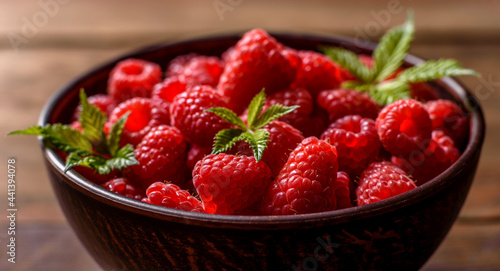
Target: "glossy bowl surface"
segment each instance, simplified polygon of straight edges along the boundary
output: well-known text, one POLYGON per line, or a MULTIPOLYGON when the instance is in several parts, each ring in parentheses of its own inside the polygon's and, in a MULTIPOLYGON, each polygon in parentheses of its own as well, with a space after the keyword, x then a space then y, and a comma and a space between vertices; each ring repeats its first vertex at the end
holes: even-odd
MULTIPOLYGON (((460 159, 451 167, 433 180, 407 193, 373 204, 334 211, 294 216, 226 216, 194 213, 160 207, 125 198, 104 189, 83 178, 73 171, 63 173, 64 163, 53 150, 48 149, 41 143, 43 153, 52 185, 66 218, 81 241, 96 261, 106 270, 354 270, 362 269, 409 270, 420 268, 441 243, 459 213, 471 185, 478 162, 485 132, 483 113, 477 101, 457 80, 446 78, 435 83, 444 98, 454 100, 466 110, 470 117, 470 139, 460 159)), ((153 61, 164 67, 175 56, 192 52, 219 56, 239 39, 240 35, 229 35, 151 46, 105 64, 76 79, 58 91, 47 103, 39 119, 39 125, 58 122, 67 123, 78 101, 78 91, 83 87, 89 95, 105 91, 108 74, 117 61, 131 57, 153 61)), ((358 53, 371 53, 375 44, 348 38, 301 35, 271 34, 282 43, 293 48, 317 50, 320 45, 342 46, 358 53)), ((404 65, 414 65, 423 61, 409 54, 404 65)))

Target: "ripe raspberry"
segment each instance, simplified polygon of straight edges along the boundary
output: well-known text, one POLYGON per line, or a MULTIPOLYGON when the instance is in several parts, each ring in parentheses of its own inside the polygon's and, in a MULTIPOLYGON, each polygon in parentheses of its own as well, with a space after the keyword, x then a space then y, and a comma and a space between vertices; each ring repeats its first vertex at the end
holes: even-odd
POLYGON ((295 77, 297 71, 291 65, 289 59, 282 52, 283 46, 270 36, 264 30, 256 29, 245 34, 237 44, 234 51, 230 55, 219 81, 218 89, 222 96, 227 97, 229 108, 239 114, 241 113, 255 95, 265 88, 266 93, 270 94, 288 87, 295 77))
POLYGON ((358 206, 369 204, 395 196, 416 188, 415 183, 406 175, 404 171, 393 164, 389 162, 375 162, 371 164, 365 169, 361 175, 358 188, 356 190, 357 200, 358 206))
POLYGON ((207 155, 211 153, 211 148, 207 148, 201 147, 197 145, 192 145, 187 154, 187 158, 186 163, 189 169, 192 170, 198 161, 202 159, 207 155))
POLYGON ((379 141, 374 119, 364 118, 358 115, 349 115, 338 119, 330 125, 325 132, 321 135, 321 139, 336 147, 338 154, 339 169, 345 171, 352 176, 359 175, 363 169, 367 167, 377 157, 381 145, 379 141))
POLYGON ((213 56, 198 56, 193 58, 186 64, 182 73, 182 76, 187 85, 193 86, 198 85, 208 85, 214 87, 216 87, 218 83, 224 67, 221 60, 217 57, 213 56))
POLYGON ((439 99, 439 95, 436 89, 435 90, 432 86, 425 82, 418 82, 416 83, 411 83, 410 86, 410 97, 411 97, 416 100, 423 102, 428 101, 435 100, 439 99))
POLYGON ((344 70, 339 66, 324 55, 320 53, 312 51, 299 51, 298 54, 301 60, 301 64, 298 70, 296 78, 293 84, 295 87, 299 87, 307 89, 313 97, 316 97, 321 90, 339 88, 340 83, 352 77, 344 70))
POLYGON ((196 86, 190 90, 176 96, 170 107, 171 113, 171 121, 174 126, 178 128, 191 143, 207 148, 212 146, 215 135, 221 130, 230 127, 230 123, 224 120, 213 113, 204 110, 215 107, 228 107, 221 97, 211 86, 196 86))
POLYGON ((432 128, 435 130, 442 130, 448 136, 452 138, 455 143, 456 147, 462 147, 466 142, 468 137, 469 131, 469 127, 468 118, 464 114, 462 110, 458 105, 451 101, 447 100, 436 100, 427 102, 424 106, 428 113, 432 122, 432 128))
POLYGON ((257 162, 254 157, 244 156, 235 156, 222 153, 216 155, 210 154, 197 163, 193 171, 193 183, 203 203, 204 208, 207 213, 224 214, 237 214, 260 200, 265 193, 267 188, 271 182, 271 173, 269 167, 262 161, 257 162))
POLYGON ((162 104, 148 98, 144 98, 136 97, 121 103, 114 109, 110 116, 108 124, 108 128, 119 120, 122 116, 128 112, 130 112, 126 123, 122 132, 121 141, 121 146, 129 143, 136 146, 142 139, 152 128, 162 124, 169 124, 169 111, 162 106, 162 104))
POLYGON ((159 65, 148 61, 137 59, 126 59, 117 64, 110 73, 110 76, 108 82, 108 94, 118 103, 134 97, 150 97, 153 86, 161 81, 162 75, 162 71, 159 65))
POLYGON ((312 98, 308 91, 299 87, 294 89, 287 89, 273 94, 268 96, 265 103, 264 110, 270 107, 270 106, 278 104, 286 106, 292 106, 297 105, 301 107, 288 114, 278 119, 294 126, 294 120, 296 119, 310 116, 313 110, 314 103, 312 98))
POLYGON ((379 108, 377 104, 365 93, 362 93, 354 90, 344 89, 337 89, 335 90, 324 90, 319 93, 317 100, 318 106, 324 109, 328 112, 330 122, 333 122, 342 117, 348 115, 359 115, 365 118, 377 119, 379 108))
POLYGON ((295 150, 291 152, 287 161, 279 175, 270 186, 262 206, 263 214, 270 215, 289 215, 319 212, 333 210, 337 208, 337 201, 334 188, 337 177, 338 164, 337 163, 337 153, 334 147, 326 142, 313 137, 305 138, 295 150))
MULTIPOLYGON (((103 94, 97 94, 95 95, 89 96, 87 99, 88 103, 94 105, 104 113, 106 113, 105 114, 107 118, 116 105, 114 100, 110 96, 103 94)), ((82 106, 78 105, 73 114, 72 119, 73 121, 77 121, 79 118, 80 114, 82 110, 82 106)))
MULTIPOLYGON (((177 128, 164 125, 160 125, 152 128, 150 131, 135 148, 135 156, 139 164, 133 167, 134 170, 137 176, 141 178, 144 188, 145 187, 154 182, 169 180, 171 180, 168 178, 178 172, 185 162, 186 143, 182 134, 177 128)), ((183 185, 178 183, 176 184, 183 185)))
POLYGON ((335 194, 337 210, 352 207, 351 196, 350 198, 351 193, 350 188, 351 190, 351 182, 349 176, 346 172, 340 171, 338 172, 337 173, 337 178, 333 186, 334 194, 335 194))
POLYGON ((129 198, 141 201, 145 195, 143 190, 138 187, 135 186, 129 179, 125 178, 116 178, 110 180, 101 186, 105 188, 105 189, 129 198))
POLYGON ((379 137, 382 144, 386 149, 394 155, 407 155, 414 151, 425 150, 429 144, 431 138, 432 124, 429 115, 422 104, 417 101, 411 100, 399 100, 383 108, 376 120, 376 125, 379 137))
POLYGON ((432 131, 432 140, 428 148, 424 151, 412 153, 408 158, 402 158, 394 156, 390 159, 393 163, 404 170, 409 175, 413 177, 418 185, 425 183, 434 178, 448 168, 459 158, 460 154, 458 150, 455 146, 452 139, 446 135, 443 131, 439 130, 432 131))
POLYGON ((152 92, 151 97, 154 100, 158 100, 170 103, 172 102, 175 96, 185 91, 186 89, 186 83, 182 80, 177 77, 167 77, 164 81, 160 83, 155 85, 152 92))
POLYGON ((146 191, 147 198, 145 198, 141 201, 148 203, 166 207, 185 211, 189 211, 201 213, 205 213, 205 212, 200 201, 194 197, 190 195, 188 191, 180 189, 177 185, 169 183, 166 184, 162 182, 156 182, 151 184, 146 191))
POLYGON ((194 53, 188 53, 190 54, 180 55, 171 60, 168 65, 166 69, 166 76, 169 77, 176 77, 180 76, 183 72, 185 68, 186 65, 194 58, 199 56, 198 54, 194 53))

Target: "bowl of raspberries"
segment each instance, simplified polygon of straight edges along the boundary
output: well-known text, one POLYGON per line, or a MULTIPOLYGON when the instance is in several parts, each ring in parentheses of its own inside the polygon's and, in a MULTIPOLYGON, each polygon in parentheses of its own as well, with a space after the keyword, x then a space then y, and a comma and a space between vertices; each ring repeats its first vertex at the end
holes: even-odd
POLYGON ((288 34, 271 34, 259 28, 242 34, 213 37, 158 45, 137 51, 96 68, 65 86, 50 99, 43 111, 38 125, 11 133, 38 135, 53 188, 68 221, 88 251, 105 270, 398 270, 417 269, 424 264, 445 237, 461 209, 473 179, 484 138, 484 119, 478 102, 453 76, 478 75, 451 59, 423 60, 407 53, 415 31, 411 15, 407 22, 388 31, 378 43, 360 42, 351 38, 288 34))

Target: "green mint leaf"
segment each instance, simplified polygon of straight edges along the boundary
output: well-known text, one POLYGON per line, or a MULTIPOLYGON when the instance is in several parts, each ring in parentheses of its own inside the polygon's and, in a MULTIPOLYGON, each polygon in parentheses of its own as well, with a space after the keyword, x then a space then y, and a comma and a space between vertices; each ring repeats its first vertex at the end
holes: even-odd
POLYGON ((244 141, 248 143, 253 151, 255 159, 259 162, 262 158, 262 156, 264 151, 267 147, 267 143, 269 139, 269 132, 265 130, 261 129, 259 130, 258 130, 253 133, 249 132, 245 132, 240 135, 240 136, 244 141))
POLYGON ((38 126, 32 126, 26 129, 22 130, 18 130, 10 132, 6 135, 31 135, 44 136, 45 129, 43 128, 45 127, 40 126, 36 125, 38 126))
POLYGON ((106 159, 104 165, 100 166, 96 168, 99 174, 108 174, 111 170, 116 169, 121 170, 126 167, 139 164, 135 157, 134 152, 134 147, 130 144, 125 145, 125 146, 118 150, 115 156, 109 159, 106 159))
POLYGON ((103 130, 106 119, 106 115, 100 110, 92 104, 88 103, 86 94, 83 89, 80 92, 80 103, 82 106, 82 110, 79 117, 79 121, 83 129, 83 133, 85 137, 89 140, 94 148, 100 153, 107 154, 108 152, 106 145, 106 138, 103 130))
POLYGON ((80 166, 87 167, 93 169, 92 164, 94 164, 95 157, 89 156, 85 157, 76 152, 72 152, 67 156, 65 165, 64 172, 66 172, 73 168, 75 166, 80 166))
POLYGON ((251 101, 248 107, 247 121, 248 127, 252 127, 252 126, 254 122, 258 117, 262 111, 263 107, 264 106, 266 97, 264 89, 262 89, 260 93, 255 96, 251 101))
POLYGON ((213 107, 215 108, 206 109, 206 111, 211 112, 215 114, 234 125, 235 125, 240 128, 246 130, 246 126, 244 122, 240 119, 238 115, 229 109, 224 107, 213 107))
POLYGON ((471 75, 478 76, 479 74, 473 70, 469 69, 464 69, 456 60, 452 59, 440 59, 438 60, 430 60, 423 63, 419 65, 408 68, 401 73, 397 78, 398 81, 408 82, 410 83, 430 81, 434 80, 439 79, 446 76, 452 76, 471 75))
POLYGON ((323 47, 322 52, 335 62, 341 66, 346 69, 352 74, 364 82, 370 82, 373 78, 373 71, 362 63, 359 59, 357 54, 349 50, 341 48, 323 47))
POLYGON ((410 99, 410 94, 409 85, 405 82, 397 80, 391 80, 393 81, 388 81, 375 85, 370 86, 368 92, 371 98, 380 105, 386 105, 394 102, 400 99, 410 99))
POLYGON ((300 107, 296 105, 294 106, 285 106, 277 104, 270 106, 267 110, 262 113, 260 117, 256 120, 250 128, 253 129, 259 129, 263 127, 272 121, 289 113, 300 107))
POLYGON ((221 153, 228 150, 234 146, 236 142, 241 140, 240 136, 243 132, 243 130, 239 129, 226 129, 219 131, 215 137, 214 142, 212 153, 212 154, 216 154, 221 153))
POLYGON ((111 130, 110 130, 107 142, 108 144, 109 153, 112 157, 116 156, 120 146, 120 140, 122 132, 130 112, 127 112, 116 122, 112 125, 111 130))
POLYGON ((373 54, 375 77, 375 81, 379 82, 385 79, 401 66, 408 51, 414 36, 414 24, 413 13, 409 12, 407 22, 401 26, 389 30, 381 39, 373 54))

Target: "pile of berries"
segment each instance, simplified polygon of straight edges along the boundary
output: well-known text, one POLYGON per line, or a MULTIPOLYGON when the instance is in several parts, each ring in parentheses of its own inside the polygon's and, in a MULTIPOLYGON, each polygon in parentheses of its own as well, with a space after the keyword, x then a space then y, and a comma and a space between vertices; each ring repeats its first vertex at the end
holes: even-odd
MULTIPOLYGON (((381 106, 366 93, 340 87, 344 81, 358 79, 322 53, 288 48, 262 30, 256 29, 247 33, 220 57, 191 54, 175 57, 166 68, 145 60, 129 59, 119 62, 109 75, 107 93, 88 97, 88 101, 107 115, 105 133, 127 113, 128 117, 122 132, 120 145, 132 144, 138 164, 99 178, 88 171, 77 171, 111 191, 144 202, 187 211, 232 215, 290 215, 328 211, 373 203, 408 191, 429 181, 445 170, 457 160, 467 140, 469 126, 467 117, 459 106, 451 101, 439 99, 425 100, 412 89, 412 97, 381 106), (234 125, 207 109, 222 107, 230 109, 246 121, 249 117, 246 109, 251 101, 263 88, 267 96, 263 106, 265 110, 273 105, 300 106, 294 111, 275 120, 262 127, 269 135, 261 160, 257 160, 248 144, 239 142, 222 153, 211 154, 215 136, 223 129, 234 129, 234 125)), ((428 97, 438 97, 437 92, 429 85, 425 84, 428 97)), ((370 56, 360 56, 360 61, 371 64, 370 56)), ((77 108, 73 114, 76 121, 81 109, 77 108)), ((71 126, 81 130, 77 121, 71 126)))

